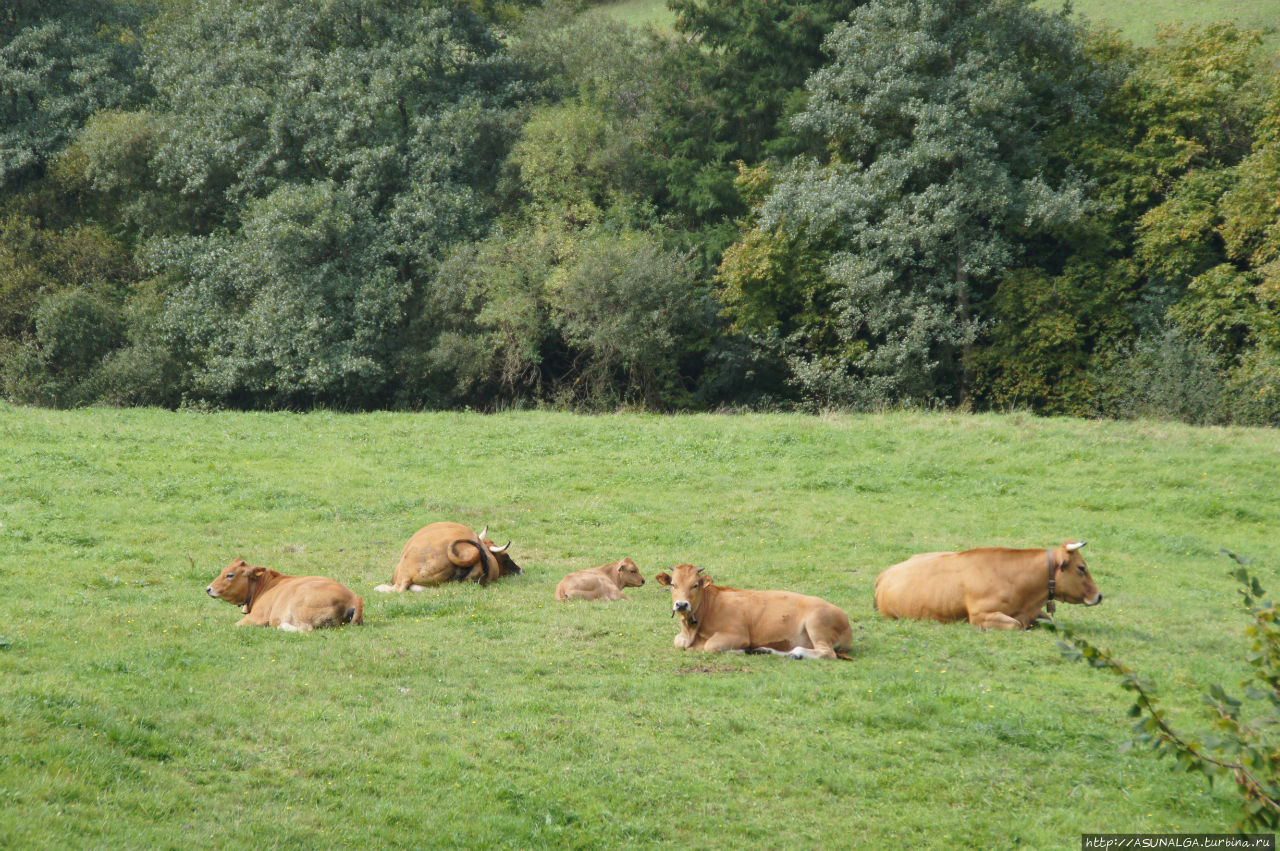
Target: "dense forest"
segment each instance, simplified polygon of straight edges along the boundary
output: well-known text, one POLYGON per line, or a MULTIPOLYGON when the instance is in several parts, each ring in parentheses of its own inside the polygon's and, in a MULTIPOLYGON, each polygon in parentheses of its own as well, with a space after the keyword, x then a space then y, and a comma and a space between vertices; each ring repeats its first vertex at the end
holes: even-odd
POLYGON ((869 409, 902 406, 1178 419, 1196 423, 1280 424, 1280 74, 1257 34, 1226 26, 1169 30, 1142 49, 1069 13, 1011 0, 672 0, 674 33, 631 30, 582 2, 502 0, 7 0, 0 12, 0 392, 12 402, 56 406, 97 404, 211 408, 423 408, 869 409))

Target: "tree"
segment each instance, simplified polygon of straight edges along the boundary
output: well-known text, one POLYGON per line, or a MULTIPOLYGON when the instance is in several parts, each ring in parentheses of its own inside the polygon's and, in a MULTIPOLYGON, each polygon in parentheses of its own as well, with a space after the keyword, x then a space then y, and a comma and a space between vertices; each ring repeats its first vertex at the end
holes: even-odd
POLYGON ((383 405, 395 394, 393 355, 404 344, 411 303, 430 310, 431 299, 422 292, 449 246, 482 237, 494 211, 498 167, 511 141, 522 82, 486 25, 465 5, 388 0, 276 0, 248 5, 230 0, 191 0, 174 4, 149 41, 149 67, 157 95, 149 112, 97 124, 82 146, 95 185, 106 191, 138 183, 137 166, 164 196, 129 209, 153 271, 171 284, 164 316, 165 339, 191 364, 190 392, 226 405, 383 405), (137 156, 113 157, 102 139, 138 138, 137 156))
POLYGON ((48 160, 60 150, 90 115, 99 110, 127 106, 144 93, 135 74, 141 59, 140 24, 146 10, 145 3, 120 0, 7 0, 0 12, 0 189, 13 187, 24 180, 41 176, 48 160))
MULTIPOLYGON (((810 73, 822 63, 821 42, 834 25, 846 18, 863 0, 672 0, 676 29, 682 39, 672 42, 664 58, 650 163, 661 206, 679 216, 685 226, 722 240, 717 224, 744 211, 734 188, 737 160, 754 165, 771 154, 790 155, 798 145, 783 120, 810 73)), ((707 251, 714 264, 725 243, 721 242, 707 251)))
POLYGON ((1070 227, 1088 210, 1081 181, 1052 152, 1047 140, 1056 127, 1090 122, 1102 91, 1100 69, 1083 53, 1080 28, 1064 13, 1047 13, 1018 0, 876 0, 859 8, 827 38, 825 48, 832 59, 807 82, 808 105, 795 118, 797 128, 821 137, 828 152, 823 158, 801 157, 782 172, 753 219, 757 230, 801 236, 822 253, 838 338, 824 348, 792 346, 788 356, 795 379, 816 404, 959 403, 970 391, 965 361, 983 321, 973 309, 1017 258, 1025 241, 1070 227))

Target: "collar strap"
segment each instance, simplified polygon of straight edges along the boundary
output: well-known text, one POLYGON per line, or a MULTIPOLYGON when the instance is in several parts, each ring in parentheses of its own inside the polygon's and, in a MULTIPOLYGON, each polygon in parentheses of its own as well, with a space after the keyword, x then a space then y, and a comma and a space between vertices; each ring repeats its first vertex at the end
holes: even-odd
POLYGON ((1046 553, 1048 565, 1048 599, 1045 608, 1046 611, 1051 617, 1055 611, 1056 566, 1054 562, 1053 555, 1051 550, 1046 549, 1046 553))
POLYGON ((256 577, 250 576, 248 580, 249 587, 244 606, 245 606, 243 614, 247 615, 251 610, 254 599, 255 586, 258 581, 256 577))

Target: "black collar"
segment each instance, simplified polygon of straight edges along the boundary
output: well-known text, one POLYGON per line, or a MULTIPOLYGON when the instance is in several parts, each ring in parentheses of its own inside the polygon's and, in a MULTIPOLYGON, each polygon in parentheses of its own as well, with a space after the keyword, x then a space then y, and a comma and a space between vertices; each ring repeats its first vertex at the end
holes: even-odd
POLYGON ((1048 562, 1048 599, 1045 608, 1046 611, 1051 617, 1055 611, 1055 601, 1056 567, 1051 550, 1046 549, 1046 553, 1048 562))

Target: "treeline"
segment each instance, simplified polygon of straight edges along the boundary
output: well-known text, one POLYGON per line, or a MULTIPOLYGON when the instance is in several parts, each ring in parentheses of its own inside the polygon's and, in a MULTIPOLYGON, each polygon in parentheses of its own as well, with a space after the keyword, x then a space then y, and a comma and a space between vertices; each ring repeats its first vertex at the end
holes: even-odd
POLYGON ((1280 89, 1275 57, 1233 26, 1168 32, 1150 49, 1020 0, 674 0, 674 35, 633 31, 578 2, 525 0, 8 0, 0 11, 0 385, 10 401, 57 406, 97 404, 259 408, 649 408, 929 406, 1096 416, 1154 416, 1203 423, 1280 424, 1280 89))

